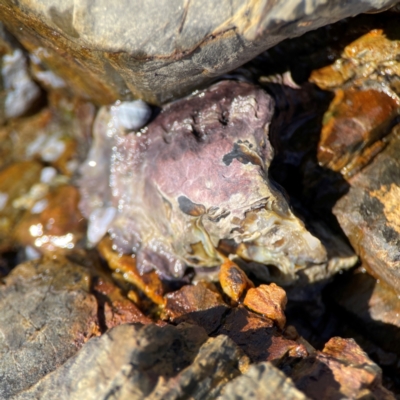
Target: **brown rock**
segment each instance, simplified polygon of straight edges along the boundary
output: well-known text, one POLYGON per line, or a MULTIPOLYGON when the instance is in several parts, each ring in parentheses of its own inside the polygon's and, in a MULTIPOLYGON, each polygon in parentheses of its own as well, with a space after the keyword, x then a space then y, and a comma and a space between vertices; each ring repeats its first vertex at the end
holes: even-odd
POLYGON ((256 288, 249 289, 244 300, 243 304, 252 310, 269 318, 275 322, 280 329, 284 328, 286 322, 286 318, 284 314, 284 310, 287 302, 286 294, 284 290, 272 282, 270 285, 261 285, 256 288))
POLYGON ((1 4, 0 13, 6 26, 28 50, 63 78, 76 93, 102 104, 125 98, 132 94, 153 103, 162 103, 171 100, 173 96, 182 96, 213 78, 237 67, 287 37, 298 36, 305 32, 356 14, 393 5, 396 0, 360 0, 343 3, 317 1, 305 7, 300 0, 271 3, 265 0, 261 2, 248 1, 231 3, 227 0, 218 4, 197 0, 187 3, 183 0, 135 2, 127 0, 112 4, 106 0, 97 1, 89 0, 77 3, 70 0, 23 1, 18 4, 8 0, 1 4))
POLYGON ((86 231, 86 223, 78 208, 79 198, 79 193, 76 187, 67 185, 63 185, 54 189, 35 204, 41 205, 39 213, 33 213, 35 205, 31 210, 27 211, 15 228, 14 236, 16 240, 25 246, 30 246, 44 253, 64 253, 69 251, 77 245, 78 241, 83 238, 86 231))
POLYGON ((118 325, 126 323, 136 323, 147 324, 152 323, 152 320, 144 315, 135 304, 122 294, 121 289, 116 286, 112 281, 98 276, 94 281, 92 288, 92 290, 98 300, 99 306, 99 314, 100 316, 103 312, 105 328, 110 329, 118 325))
POLYGON ((32 186, 40 180, 40 174, 42 167, 38 162, 32 161, 15 163, 0 171, 0 251, 6 250, 13 246, 12 233, 14 226, 23 213, 23 209, 15 206, 15 201, 28 193, 32 186))
POLYGON ((98 248, 101 254, 106 260, 110 268, 121 273, 126 281, 133 284, 138 288, 155 303, 159 305, 165 305, 165 299, 163 298, 164 290, 162 283, 157 273, 154 271, 148 273, 140 274, 136 267, 136 259, 129 255, 120 255, 112 249, 112 242, 109 237, 106 237, 99 243, 98 248))
POLYGON ((0 329, 2 333, 0 344, 0 374, 2 378, 0 382, 0 398, 10 398, 27 389, 38 381, 44 376, 62 365, 91 337, 99 334, 99 325, 97 317, 97 303, 95 297, 90 294, 90 277, 84 268, 64 260, 43 260, 30 262, 17 266, 5 279, 5 283, 0 289, 0 329))
POLYGON ((353 339, 344 339, 336 337, 331 339, 325 346, 322 352, 318 352, 316 356, 300 361, 291 371, 290 376, 298 389, 299 389, 312 399, 324 399, 355 398, 368 397, 378 399, 394 399, 394 395, 382 386, 382 371, 376 364, 371 361, 353 339))
POLYGON ((165 318, 169 318, 170 321, 174 323, 187 322, 201 326, 209 334, 215 331, 221 325, 224 314, 228 311, 228 307, 222 299, 221 295, 217 291, 212 284, 208 284, 204 282, 198 282, 195 286, 191 285, 184 286, 179 290, 166 295, 166 303, 164 312, 165 318))
POLYGON ((227 258, 222 264, 220 270, 219 277, 219 281, 223 290, 225 294, 233 300, 233 301, 238 302, 247 289, 254 287, 254 285, 249 279, 243 270, 234 263, 227 258))
POLYGON ((336 89, 335 97, 324 117, 324 123, 321 134, 318 151, 318 159, 321 165, 340 172, 346 177, 350 177, 367 164, 376 153, 384 147, 384 143, 377 141, 387 134, 392 121, 399 111, 399 102, 392 97, 385 93, 374 89, 360 90, 352 88, 346 90, 336 89))
POLYGON ((90 340, 77 355, 67 361, 64 365, 18 396, 15 400, 42 399, 107 399, 112 398, 121 400, 134 399, 180 399, 184 398, 205 399, 218 397, 225 383, 240 374, 241 366, 246 363, 246 358, 233 342, 224 336, 209 339, 202 328, 185 324, 175 327, 169 325, 162 328, 152 325, 143 326, 138 325, 121 325, 114 328, 101 337, 90 340))
POLYGON ((250 358, 252 362, 271 361, 275 364, 279 364, 284 361, 287 356, 295 358, 301 358, 307 356, 307 351, 304 345, 291 340, 285 339, 275 328, 272 320, 261 316, 248 310, 241 306, 231 310, 225 318, 222 325, 217 332, 219 334, 224 334, 231 338, 250 358))
POLYGON ((400 150, 400 126, 396 126, 391 134, 391 138, 384 151, 377 155, 371 163, 350 180, 351 187, 348 193, 339 200, 333 210, 342 228, 364 264, 373 275, 382 279, 398 292, 400 285, 400 208, 399 204, 400 192, 400 162, 399 158, 400 150))

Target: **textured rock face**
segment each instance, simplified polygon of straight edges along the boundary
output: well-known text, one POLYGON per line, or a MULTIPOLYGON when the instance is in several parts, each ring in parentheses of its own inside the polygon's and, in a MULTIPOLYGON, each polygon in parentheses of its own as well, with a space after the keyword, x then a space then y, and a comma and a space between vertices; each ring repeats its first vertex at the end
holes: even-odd
POLYGON ((208 2, 197 0, 155 0, 143 2, 126 0, 112 3, 106 0, 65 1, 59 0, 34 1, 22 0, 17 3, 7 0, 0 5, 0 16, 6 26, 35 56, 65 79, 76 92, 85 95, 102 104, 133 95, 154 103, 163 103, 187 92, 199 85, 242 64, 282 40, 359 13, 386 8, 396 3, 396 0, 356 0, 345 2, 292 0, 283 2, 263 0, 208 2))
POLYGON ((348 193, 338 201, 333 210, 338 219, 340 224, 354 248, 372 274, 382 279, 397 291, 400 290, 400 176, 400 163, 399 159, 400 149, 400 141, 399 126, 396 126, 391 134, 391 138, 384 151, 377 155, 371 164, 366 167, 350 180, 351 187, 348 193))
POLYGON ((70 357, 92 336, 99 334, 99 328, 97 316, 97 303, 95 298, 90 292, 90 282, 89 275, 80 267, 74 264, 51 261, 39 263, 35 261, 28 263, 22 264, 15 268, 5 280, 5 285, 0 288, 0 306, 2 311, 0 315, 0 329, 2 333, 0 340, 0 377, 0 398, 6 399, 23 391, 61 365, 70 357))
POLYGON ((296 389, 292 381, 270 363, 268 361, 254 365, 252 365, 246 373, 236 378, 226 385, 221 400, 263 399, 273 399, 282 398, 286 400, 306 400, 307 398, 303 393, 296 389))
POLYGON ((182 274, 186 265, 197 267, 219 266, 225 259, 217 247, 222 247, 246 260, 275 265, 287 281, 295 280, 297 271, 309 266, 326 263, 326 252, 320 241, 309 233, 302 222, 292 213, 284 196, 268 178, 268 170, 273 154, 268 138, 268 128, 273 112, 273 101, 264 91, 246 83, 224 81, 202 92, 166 106, 158 117, 140 132, 127 134, 121 131, 118 120, 103 109, 100 113, 95 125, 95 141, 82 171, 81 187, 83 212, 90 219, 100 211, 113 214, 108 229, 119 251, 130 254, 135 252, 139 271, 144 272, 155 269, 166 275, 178 276, 182 274))
POLYGON ((183 324, 177 328, 170 326, 161 328, 154 325, 143 327, 139 325, 121 325, 111 330, 100 338, 92 340, 77 354, 56 371, 16 398, 21 400, 36 399, 97 399, 179 399, 188 397, 196 399, 216 398, 225 383, 240 374, 241 365, 246 365, 246 358, 232 341, 223 336, 210 340, 201 328, 183 324))

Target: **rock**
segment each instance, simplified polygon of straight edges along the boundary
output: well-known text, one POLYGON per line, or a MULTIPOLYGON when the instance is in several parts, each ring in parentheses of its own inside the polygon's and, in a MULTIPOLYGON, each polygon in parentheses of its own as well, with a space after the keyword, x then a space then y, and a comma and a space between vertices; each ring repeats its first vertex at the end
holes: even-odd
POLYGON ((330 289, 330 294, 335 301, 340 307, 341 312, 345 311, 348 315, 348 320, 352 327, 366 337, 381 347, 383 350, 400 355, 400 305, 398 294, 391 288, 381 281, 377 281, 368 274, 358 270, 344 281, 340 280, 330 289))
POLYGON ((195 399, 204 399, 217 397, 225 383, 240 374, 241 365, 246 365, 246 358, 238 348, 227 338, 223 336, 210 340, 201 328, 185 324, 178 327, 168 326, 161 328, 154 325, 143 326, 139 325, 121 325, 112 329, 101 337, 90 340, 79 352, 56 371, 48 375, 38 383, 15 398, 21 400, 40 398, 45 399, 106 399, 111 397, 115 399, 178 399, 189 396, 195 399))
POLYGON ((382 386, 382 371, 376 364, 371 361, 353 339, 345 339, 334 337, 327 342, 323 350, 313 357, 302 360, 294 366, 289 375, 297 387, 312 399, 362 398, 387 399, 395 399, 394 395, 382 386))
POLYGON ((351 186, 349 192, 338 201, 333 210, 343 230, 364 264, 373 275, 383 280, 398 292, 400 287, 400 213, 399 203, 400 193, 400 163, 398 155, 400 151, 400 125, 394 128, 389 141, 385 149, 375 157, 371 163, 349 181, 351 186))
POLYGON ((98 248, 100 253, 105 259, 112 270, 119 271, 123 276, 124 280, 132 284, 142 291, 142 292, 156 304, 161 305, 165 305, 165 299, 163 298, 164 292, 164 287, 157 273, 153 271, 144 274, 140 274, 136 266, 136 259, 129 255, 120 255, 112 249, 112 243, 110 238, 106 237, 99 243, 98 248))
POLYGON ((307 398, 304 394, 297 389, 291 379, 275 367, 269 362, 263 362, 251 366, 244 374, 234 379, 225 386, 221 400, 263 399, 270 400, 281 398, 287 400, 306 400, 307 398))
POLYGON ((14 236, 17 241, 25 246, 29 246, 40 252, 47 253, 64 253, 74 248, 84 236, 86 228, 86 223, 78 208, 79 197, 79 193, 76 187, 69 185, 63 185, 55 188, 42 198, 36 201, 30 210, 26 211, 24 215, 17 224, 14 231, 14 236))
POLYGON ((286 294, 284 290, 272 282, 270 285, 261 285, 258 287, 249 289, 243 302, 244 305, 252 310, 269 318, 275 322, 280 329, 284 328, 286 322, 286 318, 284 314, 284 310, 287 302, 286 294))
POLYGON ((63 79, 79 95, 88 97, 101 104, 108 104, 118 99, 124 99, 132 94, 149 102, 160 104, 187 93, 211 79, 235 68, 253 58, 264 50, 289 37, 298 36, 305 32, 359 13, 387 8, 395 4, 396 0, 355 0, 344 3, 328 2, 320 0, 307 4, 300 0, 293 0, 283 3, 279 2, 272 4, 266 0, 259 2, 248 1, 231 3, 226 0, 218 4, 196 0, 186 2, 182 0, 166 1, 131 2, 127 0, 111 4, 105 0, 79 2, 55 0, 14 2, 7 0, 1 4, 0 14, 5 25, 31 53, 63 79))
POLYGON ((311 74, 310 81, 316 83, 321 89, 335 89, 335 97, 324 117, 320 141, 318 149, 318 159, 321 165, 340 172, 348 179, 370 162, 373 157, 384 147, 386 143, 381 139, 388 134, 395 118, 400 114, 400 81, 398 77, 400 70, 400 65, 397 59, 400 52, 400 41, 387 39, 382 30, 375 29, 345 47, 341 58, 337 59, 334 64, 315 71, 311 74))
POLYGON ((49 373, 62 365, 81 348, 88 339, 99 334, 99 324, 97 316, 97 303, 95 298, 90 292, 90 276, 84 268, 64 260, 44 260, 29 262, 18 266, 4 279, 5 283, 0 289, 0 329, 2 333, 0 340, 0 354, 1 358, 0 369, 0 398, 12 398, 25 391, 49 373))
POLYGON ((81 170, 83 175, 80 184, 82 197, 81 210, 89 220, 100 210, 115 209, 115 218, 104 227, 110 234, 119 253, 135 254, 137 269, 141 274, 156 270, 162 276, 180 278, 184 273, 186 266, 201 267, 217 267, 226 259, 222 251, 235 254, 245 260, 276 266, 283 281, 294 282, 300 270, 315 265, 325 268, 326 251, 319 241, 306 230, 302 221, 293 214, 284 196, 266 176, 272 157, 272 149, 268 141, 267 132, 273 109, 272 99, 262 90, 252 85, 230 81, 223 81, 195 95, 170 104, 141 132, 125 134, 108 109, 103 108, 98 115, 94 128, 94 144, 81 170))
POLYGON ((152 323, 152 320, 144 315, 133 302, 123 295, 122 291, 111 280, 99 275, 94 280, 92 289, 93 293, 96 297, 99 304, 99 310, 98 315, 102 317, 102 321, 99 321, 104 323, 104 329, 110 329, 118 325, 129 323, 135 323, 148 324, 152 323))
POLYGON ((10 249, 14 244, 12 236, 12 232, 16 223, 23 213, 22 209, 16 206, 15 202, 22 197, 27 195, 33 186, 39 182, 42 165, 35 161, 16 162, 15 163, 0 171, 0 251, 5 251, 10 249))
POLYGON ((247 289, 254 287, 254 285, 249 279, 243 270, 234 263, 227 258, 222 264, 220 270, 219 277, 219 281, 221 285, 222 289, 226 295, 232 299, 233 301, 238 302, 247 289))
POLYGON ((229 309, 216 289, 213 284, 209 284, 204 282, 198 282, 195 286, 189 285, 183 287, 179 290, 166 295, 166 303, 164 313, 164 318, 168 318, 171 322, 176 323, 187 322, 201 326, 209 334, 213 332, 220 327, 224 316, 229 309))
POLYGON ((261 316, 246 309, 242 305, 231 310, 225 317, 222 324, 218 330, 217 334, 227 335, 248 355, 252 362, 271 361, 276 365, 283 363, 288 356, 296 359, 306 357, 308 353, 304 345, 298 342, 284 338, 274 325, 271 319, 261 316))

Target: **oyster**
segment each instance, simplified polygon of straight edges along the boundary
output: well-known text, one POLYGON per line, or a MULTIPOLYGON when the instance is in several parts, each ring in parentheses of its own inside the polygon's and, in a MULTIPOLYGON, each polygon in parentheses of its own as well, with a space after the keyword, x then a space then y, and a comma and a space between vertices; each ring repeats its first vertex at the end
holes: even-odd
POLYGON ((268 129, 274 110, 274 101, 262 89, 246 83, 223 81, 205 90, 165 106, 159 115, 143 130, 127 134, 117 117, 116 106, 101 109, 94 126, 94 142, 88 158, 81 169, 81 210, 89 220, 89 237, 98 239, 108 230, 116 248, 122 253, 136 253, 138 269, 143 272, 155 269, 167 276, 182 276, 186 265, 196 267, 211 267, 220 265, 224 258, 223 251, 235 254, 247 261, 276 266, 289 281, 295 279, 296 272, 309 266, 326 262, 326 252, 320 241, 306 230, 302 221, 293 214, 284 195, 268 177, 268 169, 273 156, 273 150, 268 140, 268 129))

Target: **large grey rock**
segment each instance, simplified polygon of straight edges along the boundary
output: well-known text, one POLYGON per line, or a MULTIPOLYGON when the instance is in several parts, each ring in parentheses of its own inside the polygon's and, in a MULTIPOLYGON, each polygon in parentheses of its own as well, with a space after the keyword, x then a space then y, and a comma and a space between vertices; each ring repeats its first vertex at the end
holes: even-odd
POLYGON ((30 387, 44 376, 61 365, 79 349, 90 337, 99 333, 97 314, 97 302, 94 296, 90 294, 90 278, 83 268, 75 264, 53 260, 49 261, 34 261, 19 265, 5 279, 5 285, 0 288, 0 399, 8 399, 30 387))
POLYGON ((221 391, 223 385, 240 374, 241 364, 247 365, 247 359, 236 345, 224 335, 210 340, 202 328, 185 324, 177 327, 170 326, 160 327, 153 325, 121 325, 114 328, 101 337, 90 340, 77 355, 69 360, 56 371, 50 374, 37 384, 15 398, 20 400, 37 399, 99 399, 182 399, 186 398, 199 399, 215 398, 221 391))
POLYGON ((387 8, 395 4, 397 0, 354 0, 350 1, 322 0, 255 1, 227 0, 220 1, 184 0, 128 0, 113 2, 106 0, 21 0, 17 2, 5 0, 0 4, 0 17, 11 32, 32 52, 43 62, 52 68, 77 91, 103 104, 119 98, 128 97, 132 94, 153 103, 163 103, 176 96, 180 96, 215 77, 237 67, 282 40, 359 13, 387 8))

